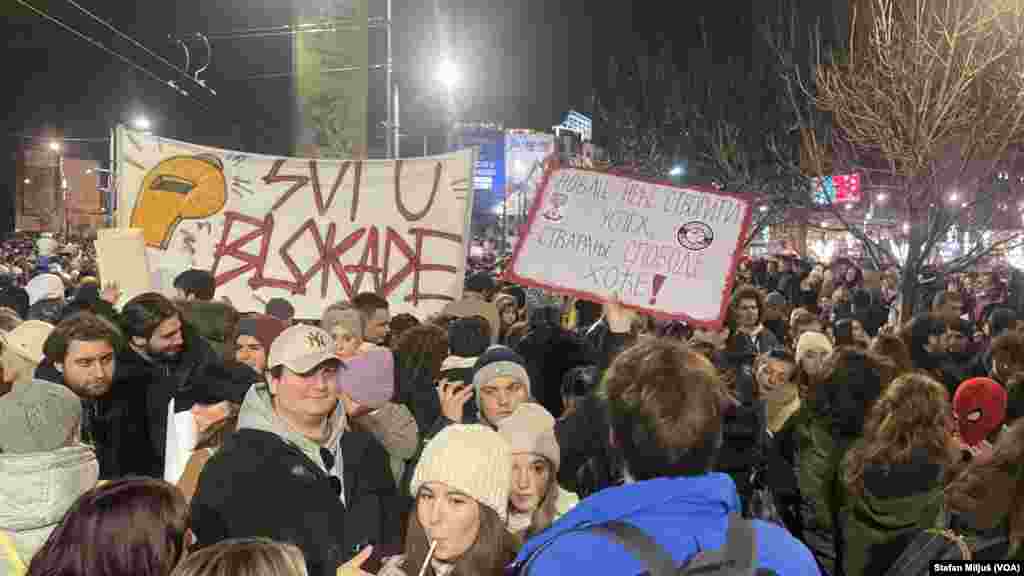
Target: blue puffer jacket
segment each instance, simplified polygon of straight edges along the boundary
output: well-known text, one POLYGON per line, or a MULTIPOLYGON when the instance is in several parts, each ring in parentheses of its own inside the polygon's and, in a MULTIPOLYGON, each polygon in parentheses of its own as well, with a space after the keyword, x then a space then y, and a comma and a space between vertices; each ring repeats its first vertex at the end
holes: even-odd
MULTIPOLYGON (((516 560, 522 562, 536 549, 556 536, 584 523, 623 520, 640 528, 668 551, 680 565, 700 550, 710 550, 724 546, 729 512, 739 512, 740 506, 734 483, 727 474, 713 473, 698 477, 662 478, 606 489, 584 500, 547 530, 525 544, 516 560)), ((600 536, 588 534, 574 534, 562 537, 539 555, 530 571, 533 575, 584 574, 589 576, 639 574, 646 568, 623 548, 600 536)), ((758 566, 782 575, 819 575, 818 568, 809 550, 781 527, 754 520, 757 537, 758 566)))

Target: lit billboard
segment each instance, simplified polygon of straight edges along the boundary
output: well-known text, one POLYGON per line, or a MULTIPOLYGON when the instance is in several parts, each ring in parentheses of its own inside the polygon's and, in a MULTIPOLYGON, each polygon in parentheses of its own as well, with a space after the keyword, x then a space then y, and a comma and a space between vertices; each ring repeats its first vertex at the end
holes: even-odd
POLYGON ((464 126, 457 131, 453 146, 453 150, 471 147, 476 147, 478 151, 473 180, 474 196, 474 213, 494 213, 494 206, 501 206, 505 195, 506 170, 505 137, 504 131, 491 126, 464 126))

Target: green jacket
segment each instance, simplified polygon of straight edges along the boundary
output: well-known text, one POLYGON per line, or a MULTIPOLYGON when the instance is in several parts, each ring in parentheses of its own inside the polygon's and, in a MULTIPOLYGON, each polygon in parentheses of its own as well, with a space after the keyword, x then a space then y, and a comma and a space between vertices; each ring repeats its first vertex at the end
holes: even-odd
POLYGON ((841 492, 838 487, 839 465, 850 444, 848 440, 834 438, 831 429, 831 421, 826 417, 816 414, 806 403, 791 418, 797 442, 796 473, 801 504, 800 509, 803 540, 814 555, 825 575, 836 575, 837 550, 835 522, 840 506, 841 492))
MULTIPOLYGON (((941 478, 936 478, 930 489, 907 496, 895 498, 876 498, 866 486, 862 496, 850 495, 848 504, 843 507, 839 515, 844 541, 842 560, 845 576, 854 576, 884 573, 895 561, 914 537, 922 530, 938 526, 943 510, 943 487, 941 478)), ((893 483, 901 480, 893 474, 893 483)))
POLYGON ((234 342, 229 342, 233 335, 228 333, 234 329, 228 325, 228 321, 233 320, 237 325, 237 313, 228 305, 221 302, 191 301, 187 302, 178 302, 182 310, 183 319, 186 323, 194 327, 201 337, 209 343, 221 358, 233 358, 234 342))

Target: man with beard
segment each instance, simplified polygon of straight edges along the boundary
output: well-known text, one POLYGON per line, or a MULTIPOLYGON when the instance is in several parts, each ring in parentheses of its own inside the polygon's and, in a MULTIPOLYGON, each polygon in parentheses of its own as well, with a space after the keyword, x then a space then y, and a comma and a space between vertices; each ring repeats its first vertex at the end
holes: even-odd
POLYGON ((148 437, 145 449, 131 457, 132 469, 125 472, 165 478, 165 464, 181 452, 178 448, 167 454, 168 436, 173 444, 177 437, 171 433, 177 425, 185 429, 196 424, 188 420, 188 414, 194 406, 209 406, 228 401, 240 404, 252 379, 245 380, 224 368, 213 348, 182 320, 181 312, 169 299, 157 293, 145 293, 134 298, 124 305, 119 322, 127 344, 117 356, 117 370, 114 387, 134 387, 143 390, 132 397, 142 402, 134 406, 146 423, 137 430, 148 437))
POLYGON ((117 328, 107 320, 88 312, 82 312, 60 322, 43 343, 44 356, 59 376, 58 384, 66 386, 81 400, 83 411, 81 426, 81 440, 94 446, 100 466, 100 478, 115 478, 134 467, 123 459, 145 446, 137 441, 140 436, 135 432, 141 422, 136 413, 128 409, 134 404, 133 397, 142 398, 135 386, 122 386, 113 391, 113 378, 116 364, 115 353, 119 339, 117 328))

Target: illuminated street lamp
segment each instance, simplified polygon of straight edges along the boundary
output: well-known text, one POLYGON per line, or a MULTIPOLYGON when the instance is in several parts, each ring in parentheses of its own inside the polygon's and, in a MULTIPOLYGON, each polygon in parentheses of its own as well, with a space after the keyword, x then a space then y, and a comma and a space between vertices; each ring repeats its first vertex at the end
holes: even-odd
POLYGON ((54 140, 49 143, 49 149, 52 151, 56 152, 60 152, 61 150, 61 145, 58 141, 54 140))
POLYGON ((444 59, 441 63, 438 72, 438 79, 447 90, 451 91, 457 86, 459 78, 458 75, 458 70, 454 62, 448 59, 444 59))
POLYGON ((683 174, 683 167, 680 165, 676 165, 670 170, 669 175, 674 177, 679 176, 683 174))
POLYGON ((29 178, 25 178, 23 181, 23 183, 27 185, 30 184, 31 184, 31 180, 29 178))
POLYGON ((135 118, 133 122, 133 126, 137 129, 141 131, 150 131, 152 127, 151 121, 145 116, 140 115, 135 118))

